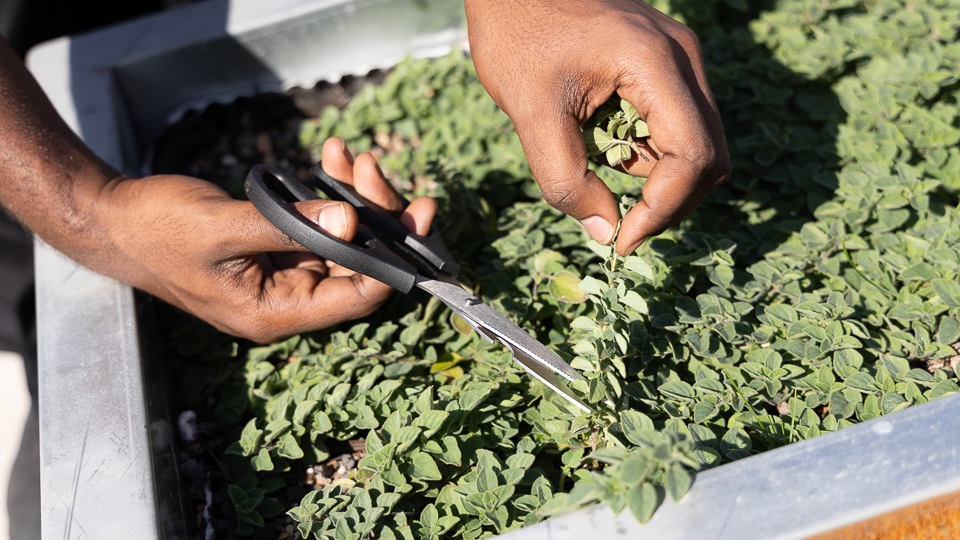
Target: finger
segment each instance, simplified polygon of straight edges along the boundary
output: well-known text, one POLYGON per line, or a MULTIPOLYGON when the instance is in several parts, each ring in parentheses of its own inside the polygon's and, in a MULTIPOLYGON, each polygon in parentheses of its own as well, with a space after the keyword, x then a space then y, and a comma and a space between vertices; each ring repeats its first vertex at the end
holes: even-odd
POLYGON ((274 252, 269 254, 269 258, 272 268, 277 269, 288 269, 295 268, 311 270, 319 273, 322 277, 327 275, 327 268, 326 261, 314 254, 309 252, 274 252))
POLYGON ((631 157, 621 163, 619 169, 624 172, 633 176, 642 177, 648 177, 653 168, 662 156, 662 154, 658 153, 649 142, 647 138, 633 142, 633 153, 631 157))
POLYGON ((411 202, 407 208, 399 218, 400 222, 409 230, 420 236, 426 236, 429 232, 433 218, 435 217, 437 206, 436 201, 428 197, 420 197, 411 202))
POLYGON ((588 161, 578 121, 573 115, 558 109, 541 113, 535 112, 516 116, 514 123, 533 173, 543 193, 544 198, 550 205, 580 221, 592 238, 602 244, 609 244, 613 239, 620 216, 617 203, 611 191, 588 167, 588 161))
POLYGON ((694 194, 680 210, 680 218, 687 216, 719 185, 727 180, 731 172, 731 164, 724 131, 718 108, 707 80, 699 41, 695 33, 685 26, 677 24, 669 30, 682 50, 674 49, 681 71, 699 107, 716 150, 716 158, 713 166, 706 172, 694 194))
POLYGON ((354 160, 351 154, 345 145, 343 140, 338 137, 331 137, 324 142, 321 152, 321 161, 323 169, 328 175, 341 182, 353 185, 353 170, 354 160))
POLYGON ((624 255, 633 251, 649 236, 658 234, 681 218, 683 209, 691 207, 686 203, 692 200, 704 176, 715 164, 716 148, 697 101, 677 65, 671 42, 666 36, 659 55, 650 63, 658 66, 657 73, 638 73, 636 80, 644 83, 626 84, 618 88, 618 93, 632 104, 648 124, 651 141, 662 155, 651 170, 643 188, 643 200, 623 219, 616 247, 618 253, 624 255))
POLYGON ((699 41, 695 33, 685 26, 677 23, 667 30, 682 50, 675 50, 675 54, 682 73, 700 109, 711 137, 718 149, 717 165, 725 165, 729 170, 729 159, 727 146, 718 107, 710 89, 704 66, 702 52, 699 41))
POLYGON ((353 174, 354 184, 358 192, 372 202, 392 213, 400 213, 403 209, 403 202, 400 196, 386 180, 374 157, 367 152, 357 157, 354 165, 353 174))
POLYGON ((369 277, 354 273, 347 276, 320 278, 311 272, 300 269, 292 269, 275 273, 265 284, 261 304, 263 310, 260 318, 263 329, 258 335, 258 340, 269 341, 297 333, 325 328, 370 314, 388 298, 392 291, 390 287, 369 277))
MULTIPOLYGON (((225 204, 218 222, 222 225, 217 229, 222 232, 222 236, 214 240, 219 246, 219 253, 223 253, 223 258, 230 258, 270 252, 309 251, 270 223, 250 202, 232 201, 225 204)), ((323 200, 313 200, 294 204, 296 211, 331 235, 346 240, 351 240, 356 233, 358 220, 355 209, 347 203, 323 200)))

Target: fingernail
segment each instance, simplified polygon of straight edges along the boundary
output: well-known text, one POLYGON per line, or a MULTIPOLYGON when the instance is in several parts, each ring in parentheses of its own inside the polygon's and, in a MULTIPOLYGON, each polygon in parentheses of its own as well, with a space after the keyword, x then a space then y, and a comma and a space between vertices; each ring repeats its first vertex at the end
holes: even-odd
POLYGON ((343 202, 326 206, 322 209, 318 219, 318 225, 327 232, 341 239, 347 228, 346 217, 343 202))
POLYGON ((604 219, 598 216, 593 216, 580 221, 592 238, 599 243, 605 245, 610 244, 613 239, 614 233, 614 227, 604 219))

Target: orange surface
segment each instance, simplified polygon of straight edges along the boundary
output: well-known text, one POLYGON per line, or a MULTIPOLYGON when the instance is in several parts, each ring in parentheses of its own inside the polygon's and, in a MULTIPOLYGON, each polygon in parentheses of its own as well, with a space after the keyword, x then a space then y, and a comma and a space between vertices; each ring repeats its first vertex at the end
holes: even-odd
POLYGON ((955 492, 883 514, 873 518, 809 538, 808 540, 952 540, 960 539, 960 492, 955 492))

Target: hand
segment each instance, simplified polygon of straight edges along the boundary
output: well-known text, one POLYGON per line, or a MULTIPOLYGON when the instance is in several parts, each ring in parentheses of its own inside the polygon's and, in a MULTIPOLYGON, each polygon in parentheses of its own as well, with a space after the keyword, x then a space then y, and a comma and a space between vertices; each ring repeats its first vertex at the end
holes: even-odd
POLYGON ((699 43, 693 31, 638 0, 578 0, 570 3, 545 0, 465 0, 471 50, 480 80, 496 103, 513 121, 534 175, 548 203, 580 221, 595 240, 606 245, 613 240, 619 215, 617 200, 601 180, 590 170, 579 128, 614 92, 631 103, 650 127, 649 150, 624 163, 622 169, 630 174, 649 177, 643 187, 643 200, 623 219, 615 249, 623 256, 637 249, 646 238, 660 233, 693 211, 715 187, 727 179, 730 171, 730 161, 717 108, 706 79, 699 43))
MULTIPOLYGON (((111 241, 124 256, 113 260, 126 262, 113 268, 115 276, 204 319, 225 332, 267 343, 291 334, 325 327, 369 314, 388 298, 392 288, 315 256, 274 227, 249 202, 233 200, 224 191, 210 183, 192 178, 172 175, 111 182, 102 195, 112 226, 111 241)), ((323 167, 334 178, 356 186, 357 190, 373 202, 399 215, 402 223, 416 234, 427 234, 436 208, 434 200, 427 198, 416 199, 401 216, 401 199, 384 179, 372 155, 363 153, 354 160, 340 138, 326 140, 322 150, 323 167)), ((295 204, 299 212, 335 236, 349 241, 356 234, 358 216, 352 206, 339 202, 318 200, 295 204)))

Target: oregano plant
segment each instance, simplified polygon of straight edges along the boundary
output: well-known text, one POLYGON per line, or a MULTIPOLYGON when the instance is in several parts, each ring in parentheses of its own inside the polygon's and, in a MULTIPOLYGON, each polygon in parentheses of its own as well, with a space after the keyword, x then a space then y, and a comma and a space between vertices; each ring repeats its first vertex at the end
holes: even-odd
MULTIPOLYGON (((693 215, 625 258, 588 239, 577 223, 543 202, 509 120, 486 95, 468 58, 458 51, 437 60, 405 60, 378 86, 367 86, 343 109, 330 108, 301 126, 300 143, 316 153, 327 136, 341 136, 354 151, 372 151, 398 190, 439 200, 437 226, 462 269, 460 279, 479 297, 562 355, 587 378, 572 386, 596 412, 586 416, 528 376, 499 344, 489 344, 441 303, 422 294, 398 295, 366 320, 260 347, 239 343, 195 321, 181 326, 175 337, 184 353, 204 360, 189 373, 189 387, 216 400, 216 417, 235 428, 234 441, 226 451, 239 534, 248 534, 285 510, 304 538, 345 540, 367 538, 485 538, 601 501, 647 522, 667 496, 678 501, 696 482, 694 473, 956 393, 960 343, 960 200, 960 124, 956 0, 914 2, 912 11, 884 1, 796 0, 763 12, 746 2, 654 3, 697 30, 731 149, 735 172, 693 215), (329 462, 347 441, 359 450, 356 466, 327 484, 304 482, 302 470, 329 462), (307 493, 292 501, 282 488, 293 484, 307 493)), ((586 150, 613 165, 629 157, 648 132, 636 112, 616 96, 583 128, 586 150)), ((597 168, 627 212, 642 194, 643 180, 597 168)))

